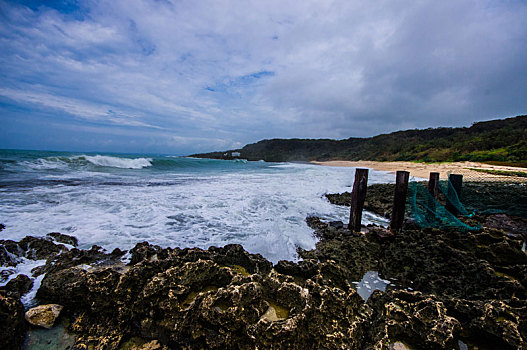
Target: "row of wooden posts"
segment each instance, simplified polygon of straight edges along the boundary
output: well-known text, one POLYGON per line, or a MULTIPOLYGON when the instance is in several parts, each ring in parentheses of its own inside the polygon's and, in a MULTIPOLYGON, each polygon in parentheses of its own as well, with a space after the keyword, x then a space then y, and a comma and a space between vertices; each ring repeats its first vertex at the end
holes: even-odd
MULTIPOLYGON (((361 223, 362 213, 367 191, 368 169, 356 168, 355 177, 351 197, 351 203, 349 229, 353 232, 359 232, 361 229, 361 223)), ((403 225, 406 205, 406 201, 408 189, 409 175, 409 171, 396 171, 396 180, 392 212, 390 222, 390 231, 394 233, 400 231, 403 225)), ((455 215, 458 214, 456 207, 449 199, 453 197, 451 191, 455 191, 459 195, 461 192, 463 175, 449 174, 449 180, 453 186, 448 186, 448 192, 446 204, 445 208, 455 215)), ((428 184, 428 191, 434 199, 437 199, 440 173, 431 171, 428 184)), ((435 201, 432 200, 429 204, 429 208, 435 208, 435 201)))

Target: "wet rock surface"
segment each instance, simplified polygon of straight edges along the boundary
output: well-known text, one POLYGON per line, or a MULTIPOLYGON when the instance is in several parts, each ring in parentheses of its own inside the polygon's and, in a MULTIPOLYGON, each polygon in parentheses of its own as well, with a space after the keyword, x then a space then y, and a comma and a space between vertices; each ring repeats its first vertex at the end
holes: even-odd
POLYGON ((314 267, 305 277, 282 274, 273 269, 273 265, 259 255, 249 254, 240 245, 229 245, 222 248, 198 249, 162 249, 142 242, 132 250, 132 264, 126 272, 119 272, 109 267, 94 269, 85 269, 75 266, 56 269, 47 273, 37 295, 40 300, 60 303, 65 306, 64 312, 72 318, 71 330, 78 334, 76 348, 105 345, 109 349, 116 349, 133 337, 156 341, 169 348, 267 348, 271 347, 296 348, 309 344, 316 348, 341 348, 351 341, 358 347, 365 331, 367 307, 348 282, 341 281, 344 287, 340 288, 327 281, 338 267, 322 264, 314 267))
MULTIPOLYGON (((27 247, 35 247, 30 256, 39 257, 47 256, 47 263, 33 272, 45 274, 36 297, 41 304, 52 303, 64 306, 61 317, 75 338, 73 349, 200 349, 204 348, 261 349, 388 349, 396 348, 427 349, 459 348, 460 343, 480 349, 518 349, 527 347, 527 255, 523 250, 526 237, 521 219, 504 215, 473 218, 483 224, 483 231, 475 233, 461 233, 454 230, 416 229, 407 224, 400 234, 390 235, 381 227, 369 226, 359 235, 350 235, 345 225, 338 222, 326 223, 315 217, 306 219, 320 240, 314 250, 299 250, 300 262, 281 261, 274 265, 260 255, 247 253, 240 244, 204 249, 162 248, 145 242, 137 244, 130 252, 130 263, 121 262, 124 251, 107 252, 96 246, 88 250, 72 249, 45 239, 25 239, 20 242, 1 241, 14 257, 28 256, 27 247), (375 271, 392 284, 385 292, 375 291, 366 302, 353 287, 369 271, 375 271)), ((8 288, 0 289, 0 326, 10 330, 8 340, 5 332, 0 335, 16 348, 27 325, 23 318, 23 308, 16 296, 26 291, 28 279, 18 276, 8 288)))
MULTIPOLYGON (((366 198, 364 204, 364 209, 372 212, 384 217, 389 218, 390 216, 393 204, 393 197, 395 188, 395 184, 374 184, 367 187, 366 198)), ((331 204, 339 205, 350 206, 351 200, 351 192, 345 192, 340 194, 326 194, 326 197, 331 204)))
POLYGON ((22 345, 25 335, 27 329, 27 325, 24 318, 24 307, 18 298, 7 297, 0 293, 0 343, 4 349, 19 349, 22 345))
MULTIPOLYGON (((54 243, 52 237, 38 237, 28 236, 18 242, 10 240, 0 240, 0 266, 16 266, 20 261, 23 258, 34 260, 41 260, 50 258, 68 250, 64 245, 54 243)), ((76 240, 75 237, 64 235, 61 236, 70 238, 76 240)))
MULTIPOLYGON (((316 259, 322 263, 328 261, 334 262, 348 277, 355 281, 359 280, 365 271, 374 270, 392 281, 396 288, 385 293, 375 292, 367 304, 374 310, 372 341, 377 346, 391 344, 398 339, 412 348, 454 348, 459 339, 482 349, 516 349, 526 346, 527 294, 527 254, 522 250, 526 237, 517 226, 505 225, 499 228, 496 222, 518 222, 518 218, 501 215, 497 217, 476 218, 482 222, 492 223, 483 226, 483 231, 476 233, 460 233, 454 230, 416 229, 406 229, 400 234, 386 239, 382 228, 370 227, 363 237, 349 237, 346 232, 333 232, 330 239, 321 239, 314 251, 299 253, 306 258, 316 259), (425 317, 420 317, 426 308, 425 317), (432 331, 442 333, 434 335, 432 331)), ((320 237, 329 236, 323 231, 335 231, 329 224, 316 234, 320 237)), ((314 219, 310 219, 313 226, 320 227, 322 222, 313 224, 314 219)))
POLYGON ((52 238, 55 242, 60 243, 71 245, 71 246, 76 247, 78 246, 78 240, 76 237, 67 235, 57 232, 52 232, 47 234, 47 238, 48 237, 52 238))
POLYGON ((19 299, 21 296, 30 291, 33 286, 33 282, 28 276, 21 274, 12 279, 4 286, 0 288, 0 292, 2 295, 19 299))

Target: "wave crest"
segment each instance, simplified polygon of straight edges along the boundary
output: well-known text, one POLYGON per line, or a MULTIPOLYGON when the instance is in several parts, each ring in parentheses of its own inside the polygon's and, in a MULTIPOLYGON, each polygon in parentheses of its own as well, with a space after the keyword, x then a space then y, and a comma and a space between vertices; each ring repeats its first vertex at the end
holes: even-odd
POLYGON ((109 156, 96 155, 94 156, 83 156, 87 161, 97 166, 112 167, 127 169, 140 169, 152 166, 152 158, 121 158, 109 156))
POLYGON ((24 161, 20 164, 32 170, 63 170, 67 168, 68 164, 60 159, 56 157, 51 157, 47 158, 40 158, 34 161, 24 161))

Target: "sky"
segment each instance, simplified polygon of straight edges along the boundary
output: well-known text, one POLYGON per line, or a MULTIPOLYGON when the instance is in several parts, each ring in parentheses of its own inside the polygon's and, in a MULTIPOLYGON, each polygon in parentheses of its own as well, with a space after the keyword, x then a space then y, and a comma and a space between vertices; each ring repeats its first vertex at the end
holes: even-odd
POLYGON ((468 126, 477 121, 527 114, 527 1, 511 0, 492 1, 482 0, 388 0, 368 1, 346 0, 253 1, 205 0, 196 1, 142 0, 86 0, 10 1, 0 0, 0 148, 175 154, 179 155, 237 148, 267 138, 333 138, 366 137, 398 130, 444 126, 468 126))

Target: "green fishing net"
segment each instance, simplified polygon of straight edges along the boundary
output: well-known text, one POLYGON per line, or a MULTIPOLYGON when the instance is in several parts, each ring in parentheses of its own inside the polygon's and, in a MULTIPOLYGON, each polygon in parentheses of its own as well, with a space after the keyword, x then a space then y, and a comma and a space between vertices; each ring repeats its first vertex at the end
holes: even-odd
MULTIPOLYGON (((433 227, 434 228, 455 228, 463 232, 480 230, 482 226, 470 226, 466 224, 445 208, 445 206, 431 195, 423 183, 412 181, 409 187, 409 205, 412 217, 414 218, 416 224, 423 228, 433 227)), ((457 193, 452 185, 450 181, 443 181, 439 183, 439 187, 445 198, 445 203, 448 202, 457 210, 459 214, 468 217, 473 215, 462 204, 457 193)))

